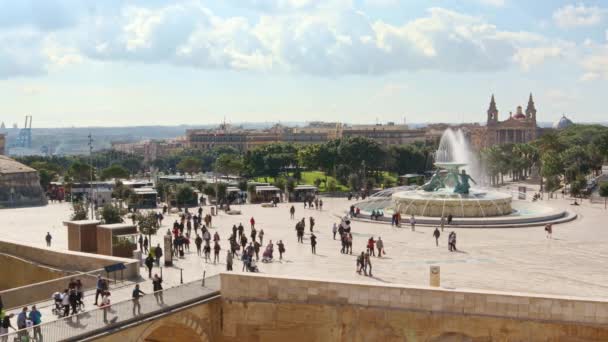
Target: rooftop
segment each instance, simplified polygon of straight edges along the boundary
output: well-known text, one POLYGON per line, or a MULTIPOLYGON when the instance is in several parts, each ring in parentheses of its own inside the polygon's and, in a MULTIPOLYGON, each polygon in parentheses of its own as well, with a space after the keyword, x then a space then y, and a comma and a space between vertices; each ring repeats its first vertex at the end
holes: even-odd
POLYGON ((22 173, 37 172, 36 170, 30 167, 20 163, 6 156, 0 155, 0 174, 22 173))

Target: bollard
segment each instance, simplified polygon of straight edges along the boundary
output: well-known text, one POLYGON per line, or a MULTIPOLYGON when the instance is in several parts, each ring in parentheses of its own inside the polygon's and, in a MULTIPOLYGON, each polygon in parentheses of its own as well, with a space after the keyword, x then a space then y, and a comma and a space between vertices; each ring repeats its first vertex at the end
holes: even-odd
POLYGON ((161 280, 163 277, 163 273, 162 269, 163 269, 161 265, 160 270, 160 276, 161 280))
POLYGON ((180 268, 180 284, 183 284, 183 268, 180 268))
POLYGON ((205 284, 206 270, 205 272, 204 270, 202 281, 202 285, 204 288, 205 284))
POLYGON ((431 266, 430 269, 430 286, 435 287, 440 287, 440 267, 438 266, 431 266))

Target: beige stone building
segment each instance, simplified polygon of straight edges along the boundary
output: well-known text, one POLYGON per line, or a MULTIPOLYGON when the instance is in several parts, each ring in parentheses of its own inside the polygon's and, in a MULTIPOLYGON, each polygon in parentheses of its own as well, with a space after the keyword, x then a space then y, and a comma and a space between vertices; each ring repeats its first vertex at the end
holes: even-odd
POLYGON ((537 138, 539 129, 537 125, 537 121, 536 117, 537 113, 533 99, 532 94, 530 94, 527 106, 524 113, 522 106, 518 106, 514 115, 511 111, 507 120, 499 121, 499 113, 493 94, 487 111, 486 140, 486 147, 497 145, 520 143, 526 143, 537 138))
POLYGON ((384 146, 407 144, 417 141, 425 141, 429 139, 425 129, 412 129, 405 125, 397 125, 393 123, 370 125, 346 125, 338 123, 325 123, 315 122, 305 127, 285 127, 277 124, 271 128, 263 130, 247 130, 223 124, 216 129, 207 129, 187 130, 186 135, 186 147, 205 150, 220 146, 229 146, 243 152, 262 145, 281 142, 305 145, 310 144, 320 144, 337 138, 358 137, 366 137, 377 141, 384 146))
POLYGON ((47 201, 46 197, 41 186, 38 171, 5 156, 0 156, 0 207, 10 207, 45 205, 47 201))

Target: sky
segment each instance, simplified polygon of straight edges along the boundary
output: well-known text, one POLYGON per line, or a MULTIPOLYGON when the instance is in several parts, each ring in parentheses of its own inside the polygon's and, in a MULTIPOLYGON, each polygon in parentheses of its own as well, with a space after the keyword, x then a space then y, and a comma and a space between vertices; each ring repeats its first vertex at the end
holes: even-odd
POLYGON ((525 107, 529 94, 533 93, 540 121, 556 121, 563 113, 576 122, 608 121, 605 99, 608 89, 608 1, 526 0, 165 0, 0 0, 0 121, 22 127, 25 115, 33 115, 33 127, 110 126, 203 124, 230 122, 336 121, 354 123, 393 122, 483 122, 491 94, 495 94, 500 119, 505 119, 519 104, 525 107))

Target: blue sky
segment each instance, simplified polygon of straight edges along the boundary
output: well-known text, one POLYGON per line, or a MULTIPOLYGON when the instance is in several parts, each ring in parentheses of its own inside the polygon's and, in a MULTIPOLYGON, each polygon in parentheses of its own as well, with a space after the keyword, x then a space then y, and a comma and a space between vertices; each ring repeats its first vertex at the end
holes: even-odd
POLYGON ((0 1, 0 122, 21 124, 26 113, 34 116, 34 127, 200 124, 217 123, 226 117, 228 121, 309 121, 316 120, 353 122, 468 122, 484 120, 490 95, 494 93, 503 119, 518 105, 525 105, 529 92, 533 92, 541 121, 556 121, 564 112, 575 121, 605 121, 608 117, 604 98, 608 87, 608 1, 518 0, 222 0, 211 1, 119 0, 40 0, 0 1))

